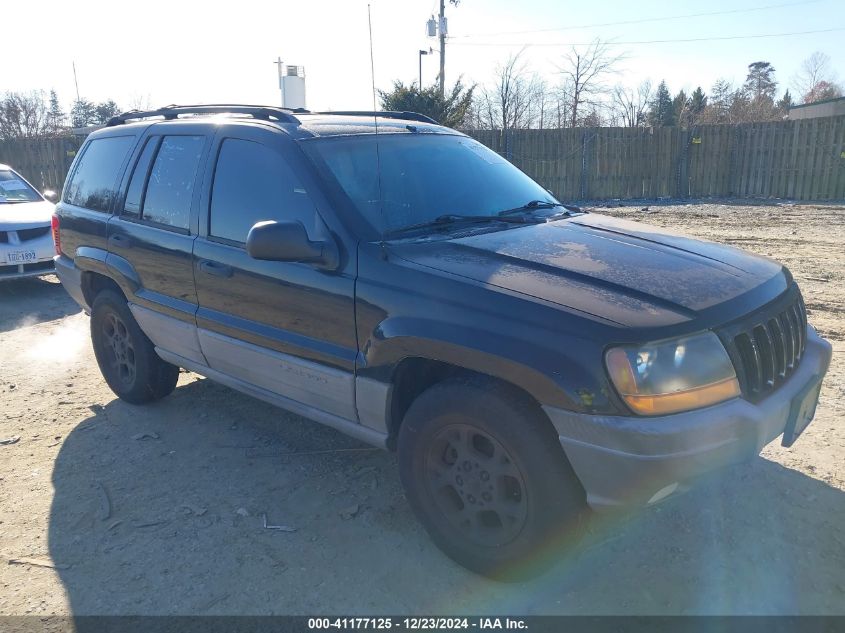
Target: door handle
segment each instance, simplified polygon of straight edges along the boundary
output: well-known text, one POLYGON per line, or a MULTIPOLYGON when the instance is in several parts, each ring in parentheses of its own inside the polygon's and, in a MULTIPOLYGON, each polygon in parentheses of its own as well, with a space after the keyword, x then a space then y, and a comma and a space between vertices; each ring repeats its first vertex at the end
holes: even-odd
POLYGON ((215 276, 228 278, 232 276, 233 270, 231 266, 210 260, 200 260, 199 267, 202 272, 215 276))
POLYGON ((120 234, 114 234, 109 236, 108 240, 108 244, 110 247, 123 248, 131 248, 132 242, 130 238, 124 235, 120 234))

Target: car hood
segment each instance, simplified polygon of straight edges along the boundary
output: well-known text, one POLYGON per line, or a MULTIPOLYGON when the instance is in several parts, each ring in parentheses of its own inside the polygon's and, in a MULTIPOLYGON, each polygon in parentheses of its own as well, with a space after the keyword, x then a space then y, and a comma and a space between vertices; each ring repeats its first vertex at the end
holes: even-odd
POLYGON ((395 243, 392 248, 398 256, 415 263, 544 300, 629 327, 642 327, 678 323, 696 318, 702 311, 737 297, 778 276, 784 283, 775 283, 778 293, 787 287, 788 273, 776 262, 732 247, 694 239, 657 227, 595 214, 588 214, 567 219, 449 240, 395 243))
POLYGON ((0 204, 0 230, 9 231, 40 227, 50 224, 55 205, 47 200, 37 202, 5 203, 0 204))

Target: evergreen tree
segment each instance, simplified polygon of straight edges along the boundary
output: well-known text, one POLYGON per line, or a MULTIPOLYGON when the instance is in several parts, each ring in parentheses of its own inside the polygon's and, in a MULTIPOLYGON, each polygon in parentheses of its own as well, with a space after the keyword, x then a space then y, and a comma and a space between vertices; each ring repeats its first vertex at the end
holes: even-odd
POLYGON ((651 103, 648 117, 650 125, 657 127, 671 126, 675 124, 673 101, 665 81, 661 81, 657 88, 655 95, 651 103))
POLYGON ((784 115, 788 113, 789 109, 794 105, 794 103, 789 90, 787 89, 782 98, 777 102, 776 106, 779 112, 784 115))
POLYGON ((48 119, 48 132, 50 135, 57 136, 61 134, 65 124, 65 113, 63 112, 55 90, 51 90, 49 98, 49 106, 47 115, 48 119))
POLYGON ((84 99, 79 99, 74 102, 70 113, 72 127, 85 127, 97 123, 96 106, 91 102, 84 99))
POLYGON ((684 90, 680 90, 673 100, 673 110, 674 120, 676 124, 683 127, 687 127, 690 123, 690 107, 691 103, 684 90))
POLYGON ((426 115, 443 125, 454 128, 462 126, 468 114, 472 101, 474 86, 466 88, 459 79, 450 91, 442 96, 437 85, 421 89, 414 84, 407 86, 397 79, 394 83, 392 91, 378 91, 383 110, 409 111, 426 115))
POLYGON ((96 123, 103 124, 107 123, 112 118, 120 113, 120 109, 114 101, 110 99, 97 105, 94 110, 96 121, 96 123))
POLYGON ((690 112, 693 125, 698 123, 707 105, 708 98, 703 91, 699 85, 690 97, 690 112))
POLYGON ((748 69, 748 74, 743 89, 752 101, 759 100, 766 98, 773 101, 777 86, 777 82, 774 75, 775 69, 769 62, 761 61, 750 63, 748 69))

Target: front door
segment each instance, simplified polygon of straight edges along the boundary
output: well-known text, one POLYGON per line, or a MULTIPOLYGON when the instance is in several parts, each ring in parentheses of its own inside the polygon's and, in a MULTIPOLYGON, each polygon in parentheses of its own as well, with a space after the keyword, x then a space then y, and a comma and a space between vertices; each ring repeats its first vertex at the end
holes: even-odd
POLYGON ((285 133, 259 126, 221 126, 214 141, 208 171, 208 185, 201 201, 200 235, 193 248, 194 270, 199 307, 197 315, 201 348, 211 368, 276 394, 343 418, 354 420, 354 369, 357 350, 354 323, 354 260, 342 254, 338 271, 325 271, 308 264, 252 260, 244 248, 248 230, 261 220, 301 221, 312 240, 325 239, 330 233, 315 203, 313 180, 300 163, 304 157, 285 133))

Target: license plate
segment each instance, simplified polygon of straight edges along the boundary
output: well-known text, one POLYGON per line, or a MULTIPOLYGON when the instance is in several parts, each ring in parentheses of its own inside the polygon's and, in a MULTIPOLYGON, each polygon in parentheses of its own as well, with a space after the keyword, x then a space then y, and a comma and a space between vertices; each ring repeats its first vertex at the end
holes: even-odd
POLYGON ((6 258, 8 264, 22 264, 35 262, 37 258, 35 250, 25 250, 23 251, 16 251, 8 252, 6 258))
POLYGON ((814 417, 819 397, 821 386, 821 380, 817 377, 805 390, 794 398, 790 410, 789 418, 783 435, 782 446, 787 447, 791 446, 807 426, 814 417))

